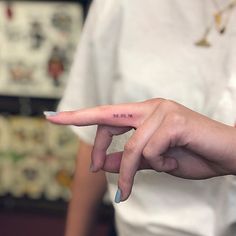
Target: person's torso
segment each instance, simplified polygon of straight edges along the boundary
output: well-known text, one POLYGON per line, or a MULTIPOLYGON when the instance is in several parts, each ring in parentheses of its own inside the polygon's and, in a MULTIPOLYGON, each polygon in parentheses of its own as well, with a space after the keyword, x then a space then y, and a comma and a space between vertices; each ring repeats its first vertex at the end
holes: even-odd
MULTIPOLYGON (((235 72, 232 68, 236 58, 236 23, 236 9, 232 13, 225 33, 221 34, 215 29, 213 12, 217 10, 213 0, 122 0, 120 1, 106 1, 105 9, 101 14, 93 45, 98 60, 97 65, 98 78, 104 78, 112 75, 114 81, 110 90, 109 98, 111 103, 134 102, 149 99, 155 97, 161 97, 174 100, 209 116, 213 117, 217 109, 224 91, 235 72), (211 24, 213 24, 207 39, 212 46, 206 47, 196 46, 196 42, 202 39, 204 33, 211 24)), ((142 236, 163 235, 167 236, 188 235, 214 236, 220 233, 221 227, 224 222, 223 218, 220 214, 227 210, 224 204, 227 193, 227 186, 223 178, 218 178, 213 180, 199 181, 182 180, 163 174, 159 174, 148 171, 139 173, 136 177, 132 194, 128 201, 115 206, 120 234, 124 236, 138 235, 142 236), (175 230, 179 228, 179 234, 175 230)), ((115 194, 117 182, 116 176, 108 175, 111 196, 115 194)), ((219 2, 220 8, 230 2, 221 0, 219 2)))

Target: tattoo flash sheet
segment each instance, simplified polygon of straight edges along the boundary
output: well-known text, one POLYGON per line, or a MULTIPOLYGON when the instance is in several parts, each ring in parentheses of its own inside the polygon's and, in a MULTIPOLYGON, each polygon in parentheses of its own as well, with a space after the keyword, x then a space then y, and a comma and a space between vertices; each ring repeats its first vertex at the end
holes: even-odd
POLYGON ((9 194, 15 197, 20 197, 27 196, 33 199, 44 197, 49 200, 56 200, 61 199, 68 201, 71 196, 70 190, 75 166, 76 152, 78 144, 78 137, 67 127, 59 127, 49 123, 44 118, 34 118, 18 116, 0 116, 0 197, 9 194))
POLYGON ((0 1, 0 94, 5 95, 13 95, 58 98, 61 96, 67 78, 70 65, 72 61, 74 52, 79 40, 83 21, 82 8, 79 4, 66 2, 58 3, 53 2, 19 1, 9 2, 11 1, 0 1))

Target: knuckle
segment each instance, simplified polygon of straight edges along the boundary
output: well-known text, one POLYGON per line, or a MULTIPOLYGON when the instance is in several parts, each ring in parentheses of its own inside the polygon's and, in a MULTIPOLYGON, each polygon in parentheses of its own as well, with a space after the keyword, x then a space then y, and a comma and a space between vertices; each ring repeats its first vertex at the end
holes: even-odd
POLYGON ((175 139, 178 135, 183 129, 186 124, 186 119, 181 113, 174 111, 176 112, 169 112, 166 116, 164 120, 167 134, 171 140, 175 140, 175 139))
POLYGON ((155 153, 154 155, 153 149, 151 144, 148 144, 143 150, 143 155, 145 159, 150 160, 154 159, 155 157, 155 153))
POLYGON ((172 127, 172 128, 181 126, 185 124, 186 123, 186 119, 184 115, 183 115, 178 111, 172 111, 168 112, 165 118, 165 122, 170 126, 172 127))
POLYGON ((166 100, 167 99, 159 98, 153 98, 146 101, 151 104, 156 104, 157 105, 161 103, 159 102, 162 102, 166 100))
POLYGON ((163 110, 172 111, 176 110, 177 106, 177 105, 174 101, 167 99, 163 99, 160 104, 160 106, 163 110))
POLYGON ((161 104, 166 101, 166 99, 160 98, 154 98, 150 99, 146 101, 145 102, 149 105, 155 109, 161 104))
POLYGON ((124 148, 124 152, 128 155, 133 153, 137 151, 137 145, 135 141, 136 140, 130 140, 125 144, 124 148))
POLYGON ((145 108, 144 116, 139 121, 137 124, 137 126, 140 126, 153 112, 159 108, 160 104, 161 104, 166 100, 162 98, 153 98, 148 100, 147 100, 143 102, 141 102, 142 107, 145 108))

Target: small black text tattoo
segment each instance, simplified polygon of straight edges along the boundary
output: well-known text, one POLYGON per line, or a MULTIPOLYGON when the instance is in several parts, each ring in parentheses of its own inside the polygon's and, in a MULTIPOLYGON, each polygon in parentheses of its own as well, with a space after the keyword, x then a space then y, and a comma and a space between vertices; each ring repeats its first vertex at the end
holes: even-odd
POLYGON ((133 118, 133 114, 129 114, 131 113, 127 114, 124 113, 120 114, 115 113, 117 114, 113 114, 113 118, 133 118))

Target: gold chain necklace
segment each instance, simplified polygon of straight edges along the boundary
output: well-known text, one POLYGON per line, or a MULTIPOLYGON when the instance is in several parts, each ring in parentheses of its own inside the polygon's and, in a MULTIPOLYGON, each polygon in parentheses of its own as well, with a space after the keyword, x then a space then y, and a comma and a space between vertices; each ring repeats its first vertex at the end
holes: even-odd
POLYGON ((223 35, 226 31, 229 20, 232 12, 236 6, 236 0, 232 0, 232 1, 222 8, 220 9, 218 2, 216 0, 212 0, 216 8, 216 11, 213 15, 213 19, 212 23, 208 26, 207 26, 201 39, 196 42, 195 43, 196 46, 203 47, 210 47, 211 45, 212 44, 208 41, 208 37, 212 29, 215 27, 216 31, 221 35, 223 35), (223 22, 223 18, 224 16, 224 20, 223 22))

